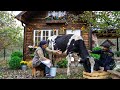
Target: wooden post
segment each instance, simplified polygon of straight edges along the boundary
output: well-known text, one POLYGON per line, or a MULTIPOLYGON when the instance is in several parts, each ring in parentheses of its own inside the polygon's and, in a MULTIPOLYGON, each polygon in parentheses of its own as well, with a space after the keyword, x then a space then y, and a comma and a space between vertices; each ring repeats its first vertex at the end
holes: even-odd
POLYGON ((90 27, 89 34, 89 49, 92 50, 92 29, 90 27))
POLYGON ((4 48, 4 59, 5 61, 6 51, 5 46, 4 48))
POLYGON ((119 41, 117 36, 117 51, 119 51, 119 41))
MULTIPOLYGON (((119 41, 117 36, 117 51, 119 51, 119 41)), ((117 56, 118 57, 119 57, 118 53, 117 56)))
POLYGON ((23 46, 23 60, 27 59, 26 58, 25 54, 24 56, 25 52, 25 41, 26 37, 25 39, 26 32, 26 28, 22 22, 21 21, 23 28, 24 26, 24 33, 23 46))

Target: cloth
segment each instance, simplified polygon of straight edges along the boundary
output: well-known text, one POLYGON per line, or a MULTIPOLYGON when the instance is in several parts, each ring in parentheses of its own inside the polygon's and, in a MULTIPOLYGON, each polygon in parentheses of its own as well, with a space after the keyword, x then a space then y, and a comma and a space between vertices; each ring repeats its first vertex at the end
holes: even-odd
POLYGON ((50 68, 51 64, 51 61, 48 59, 44 61, 41 61, 42 63, 46 65, 46 66, 50 68))

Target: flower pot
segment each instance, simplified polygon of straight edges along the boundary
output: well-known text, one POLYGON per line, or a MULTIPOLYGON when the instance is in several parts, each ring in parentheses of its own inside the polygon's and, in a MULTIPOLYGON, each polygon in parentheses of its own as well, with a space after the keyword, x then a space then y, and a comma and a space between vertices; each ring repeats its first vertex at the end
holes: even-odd
POLYGON ((56 73, 57 67, 51 67, 50 70, 50 75, 52 76, 56 76, 56 73))
POLYGON ((27 65, 22 65, 21 68, 23 70, 27 70, 27 65))

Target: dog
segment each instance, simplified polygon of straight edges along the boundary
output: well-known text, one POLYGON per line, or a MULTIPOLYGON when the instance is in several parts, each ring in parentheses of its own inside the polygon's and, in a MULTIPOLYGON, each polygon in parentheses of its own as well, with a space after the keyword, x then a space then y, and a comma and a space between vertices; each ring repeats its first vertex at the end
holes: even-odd
POLYGON ((35 67, 37 68, 33 67, 32 62, 32 60, 29 61, 26 62, 28 62, 27 65, 31 70, 32 72, 32 77, 36 77, 37 76, 36 73, 38 70, 40 72, 40 76, 43 77, 44 77, 44 73, 45 74, 43 69, 39 68, 35 67))

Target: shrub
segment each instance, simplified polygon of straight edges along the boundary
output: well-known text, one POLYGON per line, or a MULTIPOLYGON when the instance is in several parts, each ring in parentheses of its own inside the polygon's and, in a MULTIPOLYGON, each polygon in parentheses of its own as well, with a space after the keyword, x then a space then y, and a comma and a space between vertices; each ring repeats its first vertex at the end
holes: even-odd
POLYGON ((8 62, 10 68, 13 69, 19 69, 21 65, 20 66, 21 58, 17 56, 13 56, 15 57, 11 57, 11 58, 8 62))
POLYGON ((120 57, 120 51, 115 51, 115 55, 119 57, 120 57))
POLYGON ((56 64, 59 66, 57 67, 62 68, 67 68, 67 64, 68 60, 67 62, 66 58, 64 58, 56 64))
POLYGON ((11 54, 11 58, 15 56, 17 56, 22 59, 23 55, 23 53, 19 51, 15 51, 17 52, 14 52, 11 54))
POLYGON ((101 47, 94 47, 93 50, 101 50, 101 47))

